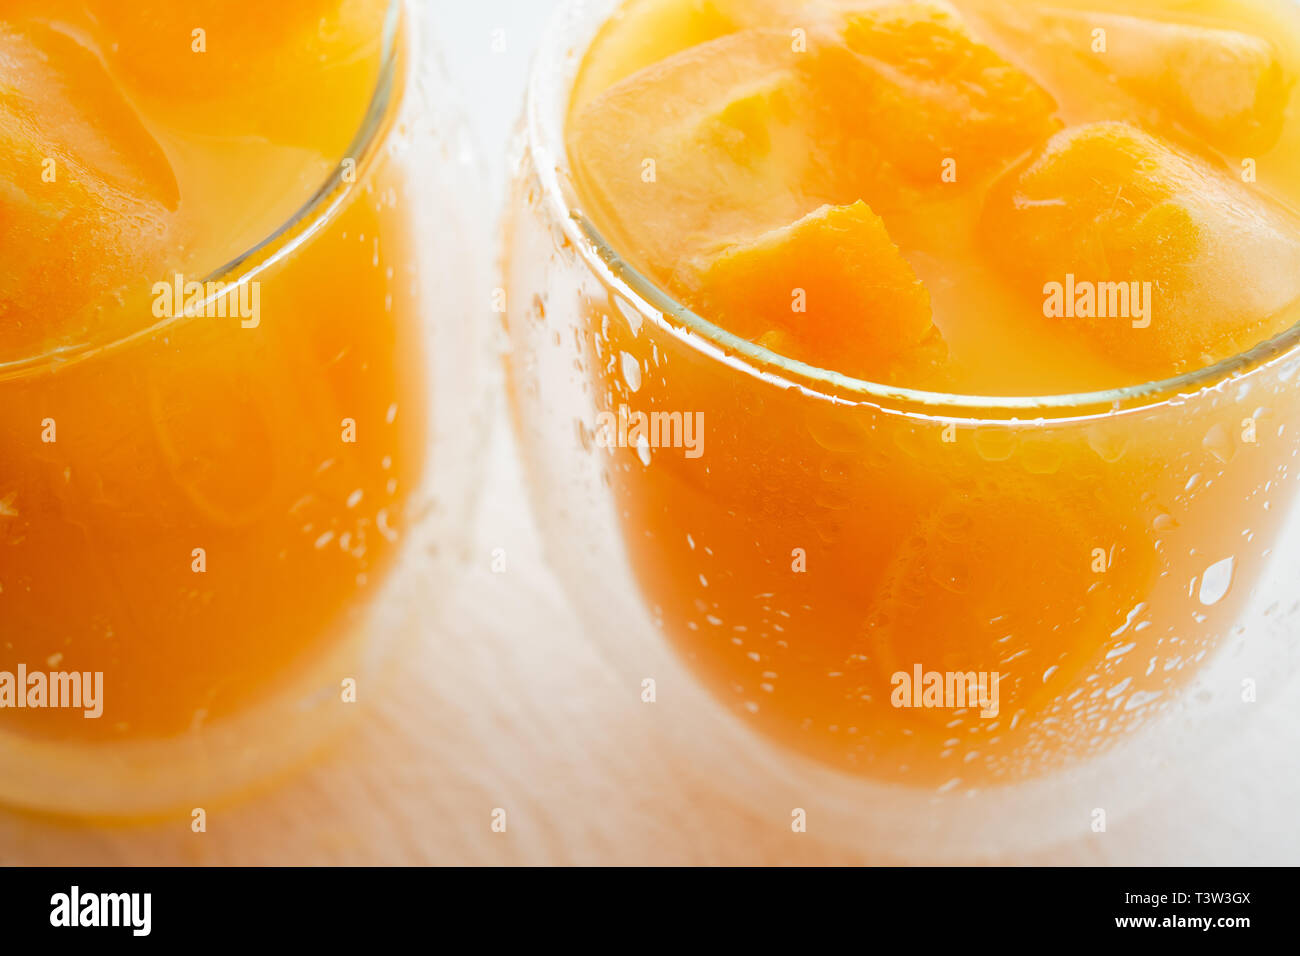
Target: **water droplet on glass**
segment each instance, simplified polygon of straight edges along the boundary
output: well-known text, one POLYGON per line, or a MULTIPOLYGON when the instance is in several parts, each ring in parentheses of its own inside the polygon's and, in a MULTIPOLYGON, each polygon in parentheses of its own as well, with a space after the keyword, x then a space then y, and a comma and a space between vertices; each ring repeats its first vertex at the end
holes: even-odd
POLYGON ((1132 677, 1130 676, 1125 678, 1117 684, 1109 688, 1105 692, 1106 699, 1113 699, 1119 696, 1125 692, 1132 682, 1132 677))
POLYGON ((1135 620, 1142 612, 1146 607, 1145 603, 1140 603, 1127 613, 1124 623, 1111 634, 1112 637, 1118 637, 1128 630, 1135 620))
POLYGON ((625 300, 620 296, 614 296, 614 302, 616 307, 628 322, 628 326, 634 337, 638 335, 642 326, 643 318, 642 314, 632 305, 625 300))
POLYGON ((974 438, 974 444, 979 455, 987 461, 996 462, 1005 461, 1011 458, 1015 451, 1018 440, 1015 433, 1009 429, 1003 428, 984 428, 976 431, 974 438))
POLYGON ((1153 527, 1157 532, 1164 533, 1172 531, 1178 528, 1179 524, 1173 516, 1162 511, 1153 518, 1153 527))
POLYGON ((1028 473, 1042 475, 1053 474, 1059 470, 1062 459, 1059 443, 1047 441, 1030 441, 1023 444, 1021 451, 1021 460, 1028 473))
POLYGON ((1232 581, 1235 559, 1230 557, 1214 564, 1207 569, 1201 579, 1199 591, 1199 600, 1203 605, 1210 606, 1217 604, 1229 591, 1232 581))
POLYGON ((1228 431, 1222 424, 1215 424, 1207 433, 1203 441, 1203 446, 1222 462, 1228 462, 1234 457, 1236 449, 1233 440, 1228 431))
POLYGON ((623 377, 627 384, 630 391, 635 393, 640 390, 642 382, 641 368, 636 358, 628 352, 621 352, 621 368, 623 377))
POLYGON ((1088 430, 1087 438, 1089 445, 1102 460, 1108 463, 1115 463, 1123 456, 1127 448, 1128 440, 1127 436, 1118 434, 1112 429, 1105 429, 1095 426, 1088 430))

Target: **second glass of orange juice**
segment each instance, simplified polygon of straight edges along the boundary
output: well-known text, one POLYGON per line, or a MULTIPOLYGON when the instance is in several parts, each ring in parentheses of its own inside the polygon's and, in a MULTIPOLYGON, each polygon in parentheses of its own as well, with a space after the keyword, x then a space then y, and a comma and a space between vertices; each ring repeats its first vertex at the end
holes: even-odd
POLYGON ((481 265, 481 222, 460 203, 475 174, 445 83, 431 62, 432 20, 418 5, 360 0, 313 0, 267 8, 217 2, 119 4, 88 2, 0 3, 0 65, 8 91, 0 116, 10 180, 0 211, 0 523, 0 800, 44 811, 126 816, 210 804, 293 765, 347 718, 408 620, 399 590, 437 585, 427 549, 455 550, 463 523, 443 501, 472 498, 474 457, 482 427, 474 280, 481 265))

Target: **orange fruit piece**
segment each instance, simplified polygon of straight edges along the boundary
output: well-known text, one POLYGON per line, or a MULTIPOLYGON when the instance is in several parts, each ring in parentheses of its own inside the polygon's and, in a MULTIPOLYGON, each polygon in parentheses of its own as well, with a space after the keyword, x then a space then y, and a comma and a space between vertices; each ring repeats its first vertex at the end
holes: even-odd
POLYGON ((167 158, 128 103, 113 86, 96 56, 70 37, 38 22, 27 22, 20 29, 0 23, 0 147, 8 158, 6 184, 0 191, 0 245, 7 257, 0 275, 0 317, 6 349, 16 358, 29 356, 33 349, 88 334, 97 318, 89 314, 90 305, 128 286, 152 283, 174 237, 173 213, 178 202, 178 188, 167 158))
POLYGON ((932 319, 929 295, 890 237, 882 220, 863 202, 847 206, 825 206, 792 224, 730 247, 704 270, 700 283, 701 293, 691 299, 700 312, 737 334, 760 342, 796 360, 866 378, 889 378, 898 358, 937 338, 932 319))
POLYGON ((113 71, 143 103, 183 128, 194 128, 215 136, 260 136, 273 143, 308 146, 330 158, 340 156, 354 136, 372 96, 378 74, 387 0, 283 0, 259 4, 229 0, 131 0, 87 0, 87 7, 104 32, 100 40, 113 71), (284 103, 296 104, 286 112, 284 103))
MULTIPOLYGON (((837 38, 817 44, 805 67, 829 108, 834 125, 847 140, 881 145, 885 157, 910 183, 942 184, 945 173, 955 172, 957 183, 982 180, 1059 130, 1055 100, 1029 76, 976 37, 955 8, 941 0, 917 0, 913 2, 884 2, 848 14, 837 38)), ((877 187, 866 177, 859 184, 860 194, 877 206, 877 187)))
MULTIPOLYGON (((912 674, 919 664, 926 672, 999 674, 994 713, 985 713, 973 702, 961 716, 949 708, 895 711, 909 732, 888 742, 920 776, 943 771, 980 775, 1014 775, 1027 756, 1062 758, 1061 737, 1088 741, 1107 725, 1101 706, 1071 711, 1063 695, 1102 667, 1124 610, 1140 601, 1142 584, 1154 577, 1149 544, 1142 532, 1114 538, 1114 515, 1099 516, 1097 500, 1070 500, 1045 492, 1042 486, 1004 474, 1000 487, 972 482, 970 490, 952 491, 915 525, 904 546, 893 556, 882 586, 873 597, 860 648, 861 663, 848 662, 845 669, 871 695, 881 699, 897 673, 912 674), (1095 574, 1093 548, 1123 556, 1127 575, 1095 574), (940 752, 955 747, 960 756, 945 763, 937 758, 940 752), (980 765, 971 767, 959 757, 974 751, 980 765), (1028 581, 1034 582, 1032 597, 1025 590, 1028 581)), ((1135 653, 1112 682, 1127 677, 1139 687, 1156 682, 1143 676, 1144 661, 1135 653)))
POLYGON ((981 225, 992 257, 1027 297, 1043 304, 1043 316, 1056 311, 1048 298, 1060 291, 1066 311, 1050 320, 1074 322, 1096 346, 1123 365, 1160 378, 1227 356, 1292 323, 1291 307, 1300 297, 1300 227, 1286 214, 1212 166, 1124 123, 1101 123, 1070 129, 1058 135, 1020 171, 1009 176, 992 191, 981 225), (1127 315, 1113 307, 1124 299, 1122 285, 1129 285, 1127 315), (1138 293, 1147 298, 1147 316, 1139 315, 1138 293))

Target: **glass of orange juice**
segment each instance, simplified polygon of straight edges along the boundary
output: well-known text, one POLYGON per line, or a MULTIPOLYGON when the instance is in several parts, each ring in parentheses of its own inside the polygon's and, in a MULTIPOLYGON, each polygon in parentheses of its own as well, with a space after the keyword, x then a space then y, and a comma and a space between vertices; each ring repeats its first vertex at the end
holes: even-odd
POLYGON ((483 426, 481 326, 473 303, 482 299, 482 223, 461 198, 478 189, 465 133, 433 56, 433 19, 423 5, 381 0, 304 0, 271 8, 242 3, 14 2, 0 3, 0 66, 6 91, 0 117, 8 184, 0 201, 0 443, 0 801, 43 811, 120 817, 167 811, 219 801, 297 763, 350 716, 414 622, 411 598, 434 599, 461 545, 483 426))
POLYGON ((845 843, 933 858, 1004 851, 1096 828, 1098 810, 1114 815, 1154 798, 1209 747, 1228 741, 1295 669, 1297 527, 1293 523, 1300 416, 1294 381, 1300 365, 1300 184, 1294 82, 1300 71, 1300 9, 1272 0, 1016 3, 987 0, 764 0, 609 0, 563 6, 536 66, 525 114, 507 242, 512 401, 540 519, 568 588, 630 695, 682 749, 680 768, 788 820, 795 808, 845 843))

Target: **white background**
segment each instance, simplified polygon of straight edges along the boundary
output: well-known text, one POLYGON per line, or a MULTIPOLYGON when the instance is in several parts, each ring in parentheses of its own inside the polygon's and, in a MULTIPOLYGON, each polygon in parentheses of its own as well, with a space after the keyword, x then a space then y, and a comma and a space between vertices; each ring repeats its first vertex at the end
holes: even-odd
POLYGON ((432 5, 443 32, 440 45, 445 64, 461 94, 466 116, 470 120, 496 200, 504 186, 506 145, 520 114, 529 70, 537 42, 557 3, 553 0, 423 0, 432 5), (505 50, 498 52, 492 48, 498 30, 503 32, 505 50))

